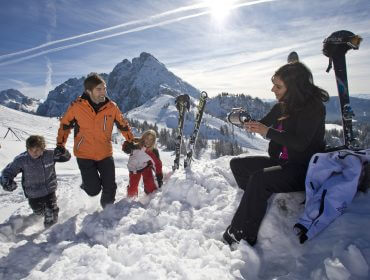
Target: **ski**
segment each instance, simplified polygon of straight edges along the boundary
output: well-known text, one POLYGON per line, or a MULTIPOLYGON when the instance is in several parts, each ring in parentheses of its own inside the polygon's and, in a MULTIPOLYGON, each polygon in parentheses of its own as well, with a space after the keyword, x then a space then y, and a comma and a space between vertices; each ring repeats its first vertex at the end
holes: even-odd
POLYGON ((362 39, 360 36, 356 35, 349 31, 343 30, 332 33, 328 38, 324 40, 323 54, 329 57, 329 64, 326 72, 329 72, 334 63, 334 68, 338 92, 340 102, 343 130, 344 144, 345 148, 354 149, 358 148, 357 142, 353 134, 352 122, 354 115, 354 113, 350 105, 346 65, 346 60, 345 55, 348 50, 353 49, 357 50, 362 39))
POLYGON ((289 54, 287 58, 287 63, 292 63, 299 62, 299 57, 297 53, 298 52, 293 51, 290 53, 289 54))
POLYGON ((189 141, 188 146, 186 157, 184 161, 184 168, 190 167, 195 146, 196 141, 198 134, 204 111, 208 96, 207 92, 203 91, 202 90, 200 97, 199 103, 197 107, 197 113, 195 119, 194 127, 189 141))
POLYGON ((174 164, 172 169, 174 171, 179 168, 180 162, 181 149, 183 136, 183 130, 186 111, 189 111, 190 107, 190 100, 189 95, 185 94, 177 97, 175 101, 175 104, 179 114, 178 124, 176 132, 177 134, 175 142, 175 157, 174 164))

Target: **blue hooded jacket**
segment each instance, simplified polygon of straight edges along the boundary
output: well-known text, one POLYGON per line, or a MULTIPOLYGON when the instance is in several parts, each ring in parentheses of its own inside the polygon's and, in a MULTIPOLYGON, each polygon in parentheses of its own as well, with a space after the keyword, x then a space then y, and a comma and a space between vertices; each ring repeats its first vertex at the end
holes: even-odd
POLYGON ((65 149, 65 153, 61 155, 52 150, 44 150, 43 155, 36 159, 32 158, 27 151, 20 154, 2 170, 1 182, 9 181, 13 181, 17 174, 21 172, 22 174, 22 185, 26 198, 37 198, 45 196, 55 191, 57 187, 57 182, 55 168, 55 162, 64 162, 69 160, 71 156, 69 152, 65 149))

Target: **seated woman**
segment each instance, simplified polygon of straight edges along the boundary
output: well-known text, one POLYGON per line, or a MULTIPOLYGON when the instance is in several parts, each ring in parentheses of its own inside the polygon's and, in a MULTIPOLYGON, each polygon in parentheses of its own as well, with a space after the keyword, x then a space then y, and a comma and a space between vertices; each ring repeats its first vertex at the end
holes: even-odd
POLYGON ((229 164, 239 187, 245 191, 230 226, 228 226, 223 236, 224 240, 229 244, 237 243, 243 239, 252 246, 256 243, 259 229, 267 208, 267 201, 273 193, 282 193, 304 191, 305 176, 311 156, 316 153, 324 151, 325 147, 324 135, 325 131, 325 107, 323 103, 329 99, 328 92, 314 85, 311 71, 303 64, 299 62, 284 65, 278 69, 272 77, 273 86, 271 90, 275 95, 278 102, 264 118, 259 121, 252 121, 245 123, 245 129, 270 139, 268 151, 269 156, 250 156, 242 158, 233 158, 229 164))

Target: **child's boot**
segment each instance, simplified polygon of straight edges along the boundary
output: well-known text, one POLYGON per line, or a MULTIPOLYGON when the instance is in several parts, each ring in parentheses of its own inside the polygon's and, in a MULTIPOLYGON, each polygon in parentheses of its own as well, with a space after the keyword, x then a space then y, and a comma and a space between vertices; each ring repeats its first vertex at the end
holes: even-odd
POLYGON ((46 207, 45 209, 44 216, 44 225, 45 227, 49 227, 54 224, 57 223, 58 219, 58 216, 59 208, 54 209, 46 207))

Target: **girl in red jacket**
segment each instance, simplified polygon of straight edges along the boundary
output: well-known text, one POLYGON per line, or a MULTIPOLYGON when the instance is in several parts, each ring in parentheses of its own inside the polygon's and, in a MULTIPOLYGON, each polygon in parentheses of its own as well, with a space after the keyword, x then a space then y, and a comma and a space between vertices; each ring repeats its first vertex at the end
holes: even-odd
POLYGON ((163 183, 162 163, 160 159, 159 153, 157 148, 155 148, 156 140, 156 132, 153 130, 146 130, 140 138, 135 139, 136 144, 134 149, 132 149, 128 162, 129 178, 129 185, 127 191, 128 197, 134 197, 138 195, 138 185, 142 176, 143 176, 144 190, 146 194, 152 193, 154 191, 158 188, 160 188, 163 183), (155 174, 157 183, 154 179, 153 170, 155 174))

